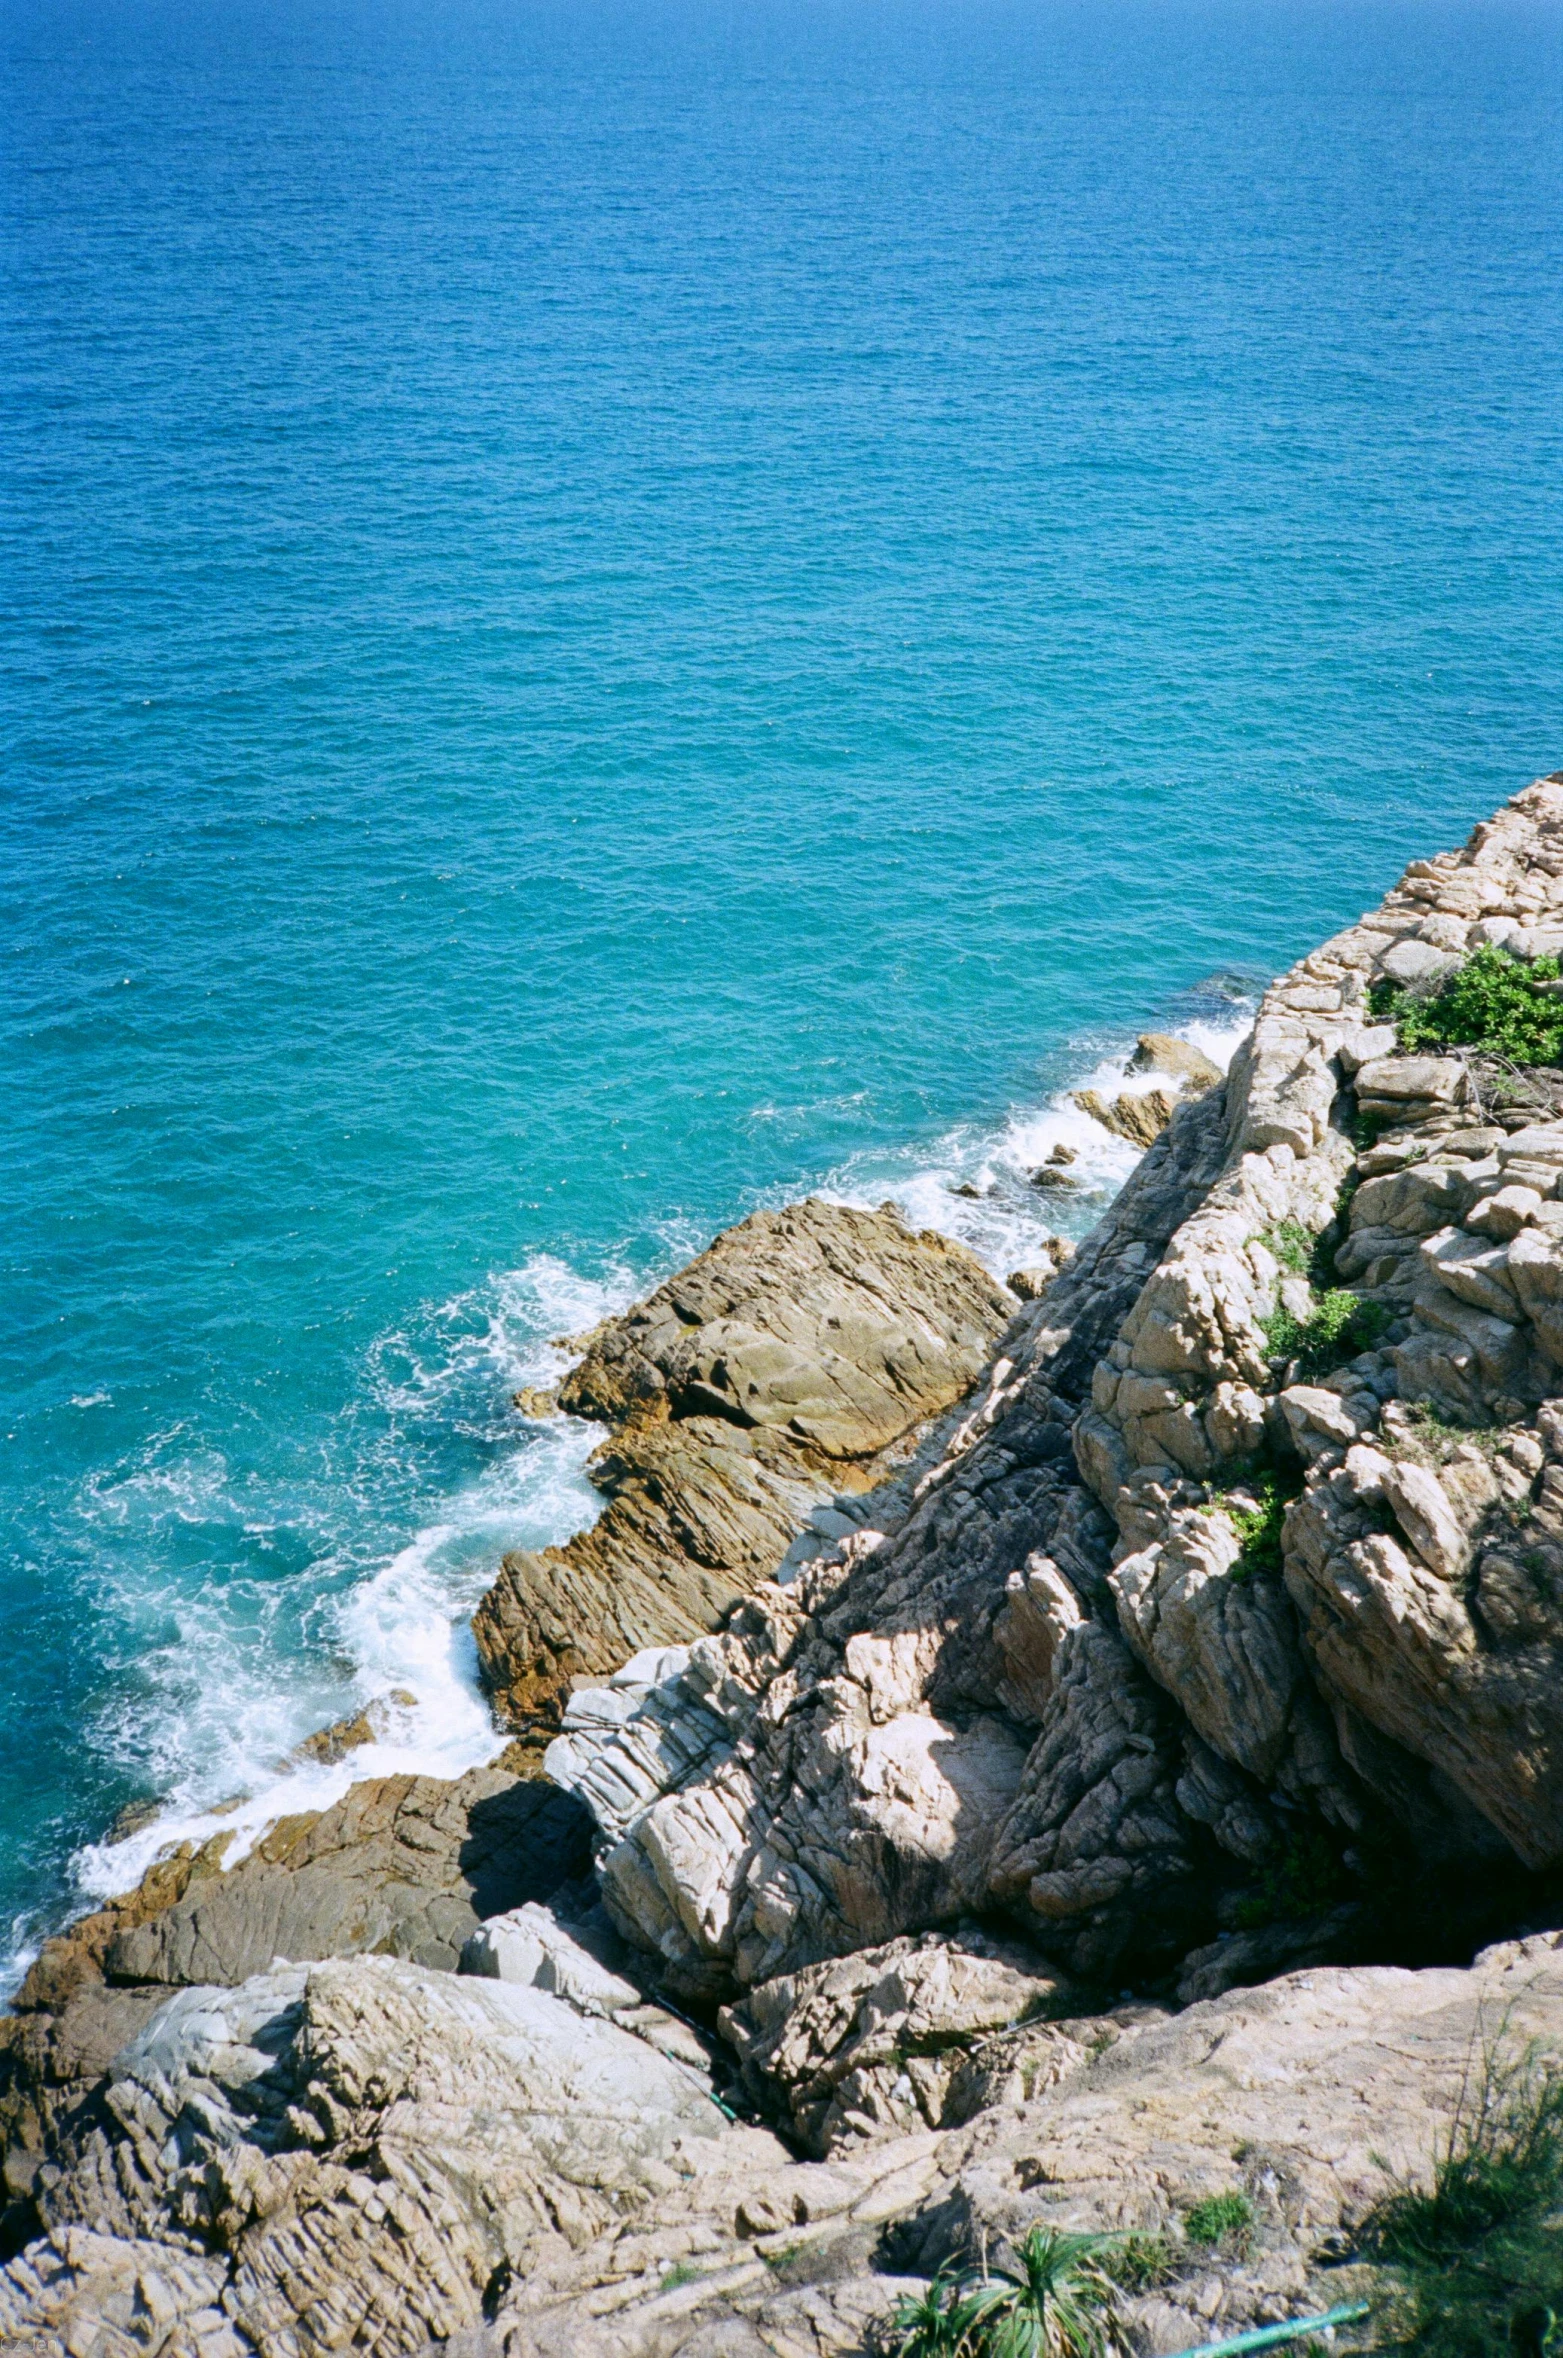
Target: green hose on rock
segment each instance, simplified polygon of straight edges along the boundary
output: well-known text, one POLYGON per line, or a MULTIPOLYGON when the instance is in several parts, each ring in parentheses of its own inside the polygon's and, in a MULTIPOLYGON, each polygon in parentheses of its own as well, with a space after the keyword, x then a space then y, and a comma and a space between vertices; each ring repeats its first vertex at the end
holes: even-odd
POLYGON ((1257 2328, 1221 2342, 1201 2345, 1182 2354, 1182 2358, 1237 2358, 1242 2354, 1277 2347, 1309 2333, 1359 2321, 1370 2313, 1367 2303, 1339 2307, 1318 2316, 1289 2323, 1257 2328))

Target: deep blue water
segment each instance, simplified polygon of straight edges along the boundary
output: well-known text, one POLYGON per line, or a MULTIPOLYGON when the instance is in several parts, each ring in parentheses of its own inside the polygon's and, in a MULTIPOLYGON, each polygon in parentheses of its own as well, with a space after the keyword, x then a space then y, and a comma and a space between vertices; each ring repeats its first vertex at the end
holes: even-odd
POLYGON ((991 5, 991 0, 345 7, 7 2, 0 23, 4 1112, 0 1421, 8 1558, 0 1635, 0 1921, 20 1943, 127 1862, 77 1856, 124 1802, 162 1796, 178 1824, 266 1778, 299 1734, 390 1686, 418 1697, 385 1755, 457 1764, 484 1749, 458 1618, 504 1543, 561 1535, 583 1516, 582 1438, 518 1419, 507 1394, 558 1363, 546 1347, 754 1204, 825 1183, 942 1218, 1006 1266, 1037 1226, 1020 1181, 1056 1090, 1152 1019, 1232 1022, 1234 989, 1277 968, 1562 755, 1563 16, 1555 6, 991 5), (1001 1192, 972 1207, 946 1184, 978 1172, 1001 1192))

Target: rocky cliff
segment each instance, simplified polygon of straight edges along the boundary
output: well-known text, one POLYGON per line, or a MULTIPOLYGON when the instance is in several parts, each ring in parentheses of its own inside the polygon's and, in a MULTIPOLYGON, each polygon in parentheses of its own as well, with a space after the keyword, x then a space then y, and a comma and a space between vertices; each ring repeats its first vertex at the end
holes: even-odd
POLYGON ((1171 1071, 1159 1137, 1074 1258, 1008 1297, 962 1252, 893 1218, 816 1204, 751 1219, 587 1347, 561 1405, 602 1420, 603 1518, 568 1548, 508 1559, 476 1623, 495 1703, 527 1742, 456 1787, 393 1779, 273 1832, 242 1865, 185 1853, 44 1951, 7 2026, 0 2103, 16 2257, 0 2280, 3 2345, 53 2358, 311 2358, 328 2350, 734 2354, 860 2350, 906 2281, 1043 2218, 1160 2233, 1168 2265, 1125 2300, 1124 2345, 1152 2353, 1342 2296, 1355 2226, 1395 2172, 1418 2172, 1483 2025, 1549 2041, 1562 2017, 1556 1880, 1563 1824, 1563 779, 1542 781, 1275 984, 1226 1080, 1171 1071), (1209 2195, 1240 2196, 1251 2228, 1218 2250, 1179 2224, 1209 2195))

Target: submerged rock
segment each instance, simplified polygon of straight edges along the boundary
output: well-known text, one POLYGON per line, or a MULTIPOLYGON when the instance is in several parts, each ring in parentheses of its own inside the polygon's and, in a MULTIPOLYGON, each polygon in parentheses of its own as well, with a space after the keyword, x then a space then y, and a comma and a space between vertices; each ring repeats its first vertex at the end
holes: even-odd
POLYGON ((1176 1093, 1157 1087, 1139 1093, 1126 1091, 1109 1101, 1093 1090, 1074 1092, 1074 1104, 1112 1133, 1141 1148, 1151 1145, 1171 1119, 1178 1102, 1176 1093))

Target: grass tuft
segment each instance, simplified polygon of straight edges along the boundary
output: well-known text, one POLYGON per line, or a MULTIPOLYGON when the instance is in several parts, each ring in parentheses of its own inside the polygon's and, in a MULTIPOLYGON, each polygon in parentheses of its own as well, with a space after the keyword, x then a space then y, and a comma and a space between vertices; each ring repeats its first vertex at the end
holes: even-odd
POLYGON ((1234 2243, 1247 2240, 1254 2221, 1253 2204, 1243 2192, 1234 2189, 1200 2200, 1185 2213, 1184 2224, 1187 2240, 1195 2246, 1212 2247, 1230 2241, 1234 2243))
POLYGON ((1424 2358, 1494 2358, 1501 2352, 1539 2358, 1556 2347, 1556 2322, 1563 2308, 1563 2070, 1531 2047, 1514 2054, 1497 2040, 1474 2057, 1448 2130, 1434 2154, 1430 2184, 1398 2187, 1375 2207, 1361 2231, 1360 2249, 1388 2269, 1393 2288, 1378 2346, 1424 2358))

